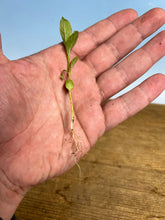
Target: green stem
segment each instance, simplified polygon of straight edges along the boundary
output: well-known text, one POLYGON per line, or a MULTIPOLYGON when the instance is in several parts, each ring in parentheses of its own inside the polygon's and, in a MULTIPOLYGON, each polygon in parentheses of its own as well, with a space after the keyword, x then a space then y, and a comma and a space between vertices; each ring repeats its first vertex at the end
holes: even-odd
MULTIPOLYGON (((71 90, 68 90, 69 94, 70 103, 71 109, 71 127, 72 137, 77 149, 76 153, 78 153, 79 150, 77 142, 75 138, 73 126, 74 122, 74 110, 72 97, 71 90)), ((67 55, 68 69, 68 77, 71 81, 71 70, 70 61, 69 54, 67 55)), ((80 170, 80 167, 79 168, 80 170)))
POLYGON ((71 108, 71 130, 73 131, 74 117, 74 113, 73 102, 72 98, 71 91, 69 91, 69 95, 71 108))
POLYGON ((68 76, 70 80, 71 73, 70 62, 70 58, 68 53, 67 57, 68 69, 68 76))

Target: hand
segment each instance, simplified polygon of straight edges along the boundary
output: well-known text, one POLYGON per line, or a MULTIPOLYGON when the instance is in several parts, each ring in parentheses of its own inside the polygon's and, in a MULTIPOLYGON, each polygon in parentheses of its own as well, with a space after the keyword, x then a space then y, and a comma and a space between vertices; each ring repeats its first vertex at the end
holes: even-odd
MULTIPOLYGON (((78 42, 73 49, 71 56, 79 55, 79 60, 74 67, 72 72, 72 76, 75 86, 72 93, 75 113, 75 122, 74 124, 75 136, 78 143, 79 151, 75 154, 76 148, 72 138, 70 127, 71 113, 68 93, 64 87, 64 82, 60 78, 61 71, 67 68, 67 63, 65 51, 62 44, 57 45, 28 57, 14 61, 9 61, 1 52, 0 63, 0 83, 1 81, 0 93, 0 184, 10 192, 12 198, 21 198, 29 188, 45 180, 62 174, 75 164, 75 156, 77 161, 87 152, 104 132, 116 126, 146 106, 162 92, 165 88, 165 76, 161 74, 156 74, 131 91, 124 95, 108 102, 102 106, 101 104, 109 98, 127 86, 143 74, 156 62, 165 55, 165 32, 161 32, 145 45, 128 56, 122 62, 118 63, 121 59, 134 49, 138 44, 162 26, 165 21, 165 11, 162 9, 154 9, 137 19, 137 15, 135 11, 129 9, 117 13, 89 28, 79 34, 78 42)), ((16 200, 17 199, 13 199, 13 204, 16 200)))

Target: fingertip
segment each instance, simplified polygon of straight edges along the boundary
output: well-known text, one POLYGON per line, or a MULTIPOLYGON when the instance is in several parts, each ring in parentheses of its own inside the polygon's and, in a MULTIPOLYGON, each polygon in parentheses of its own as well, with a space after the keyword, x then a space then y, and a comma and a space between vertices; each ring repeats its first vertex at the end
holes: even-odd
POLYGON ((130 9, 125 9, 117 12, 109 17, 109 18, 112 22, 117 28, 118 31, 120 29, 131 23, 138 18, 138 16, 137 12, 133 9, 132 9, 128 8, 130 9))
POLYGON ((128 18, 133 21, 134 20, 138 18, 138 14, 136 10, 131 8, 127 8, 127 9, 122 10, 119 12, 117 13, 123 13, 121 14, 128 16, 126 17, 130 17, 128 18))
POLYGON ((153 88, 154 88, 152 101, 156 99, 165 89, 165 75, 161 73, 158 73, 154 75, 150 78, 153 80, 153 88))
POLYGON ((156 8, 152 8, 149 12, 153 15, 157 17, 161 17, 160 18, 165 20, 165 10, 164 9, 159 7, 154 7, 156 8))
POLYGON ((165 10, 164 9, 159 7, 154 7, 156 8, 151 8, 153 9, 149 10, 155 13, 159 13, 157 14, 161 13, 165 13, 165 10))
POLYGON ((129 16, 133 16, 131 17, 135 19, 138 17, 138 13, 135 9, 129 8, 124 10, 126 10, 126 12, 127 12, 131 15, 129 16))
POLYGON ((160 89, 160 90, 164 90, 165 88, 165 75, 161 73, 158 73, 152 76, 154 78, 155 84, 159 84, 158 85, 160 89))
POLYGON ((143 93, 148 94, 148 98, 150 101, 151 102, 161 94, 165 89, 165 75, 162 74, 162 73, 158 73, 153 75, 147 79, 141 84, 140 83, 139 88, 140 88, 145 92, 143 93))

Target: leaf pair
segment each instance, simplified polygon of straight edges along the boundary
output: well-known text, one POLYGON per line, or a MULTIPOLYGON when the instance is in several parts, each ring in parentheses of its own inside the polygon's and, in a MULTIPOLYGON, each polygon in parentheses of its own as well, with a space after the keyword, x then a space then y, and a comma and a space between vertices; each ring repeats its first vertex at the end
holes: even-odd
POLYGON ((60 21, 60 33, 64 44, 66 49, 67 55, 68 57, 69 55, 71 50, 75 44, 77 40, 78 36, 78 31, 74 31, 72 34, 72 28, 70 22, 63 17, 62 17, 60 21))

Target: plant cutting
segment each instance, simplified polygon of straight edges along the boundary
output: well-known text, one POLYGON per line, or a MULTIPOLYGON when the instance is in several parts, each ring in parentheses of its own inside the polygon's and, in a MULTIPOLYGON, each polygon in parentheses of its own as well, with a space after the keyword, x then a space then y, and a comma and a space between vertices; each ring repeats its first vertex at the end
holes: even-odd
POLYGON ((75 120, 73 103, 72 94, 71 92, 74 87, 74 84, 71 78, 71 71, 76 62, 77 62, 78 58, 77 56, 70 60, 70 54, 71 50, 76 43, 76 42, 78 38, 78 31, 76 31, 72 32, 72 28, 70 22, 66 19, 63 16, 60 21, 60 32, 66 52, 67 62, 67 70, 63 70, 61 76, 60 76, 63 81, 64 79, 63 73, 64 74, 65 72, 66 76, 65 87, 68 91, 69 95, 71 110, 71 127, 72 137, 77 149, 76 153, 78 153, 78 146, 77 142, 75 138, 73 125, 75 120))

